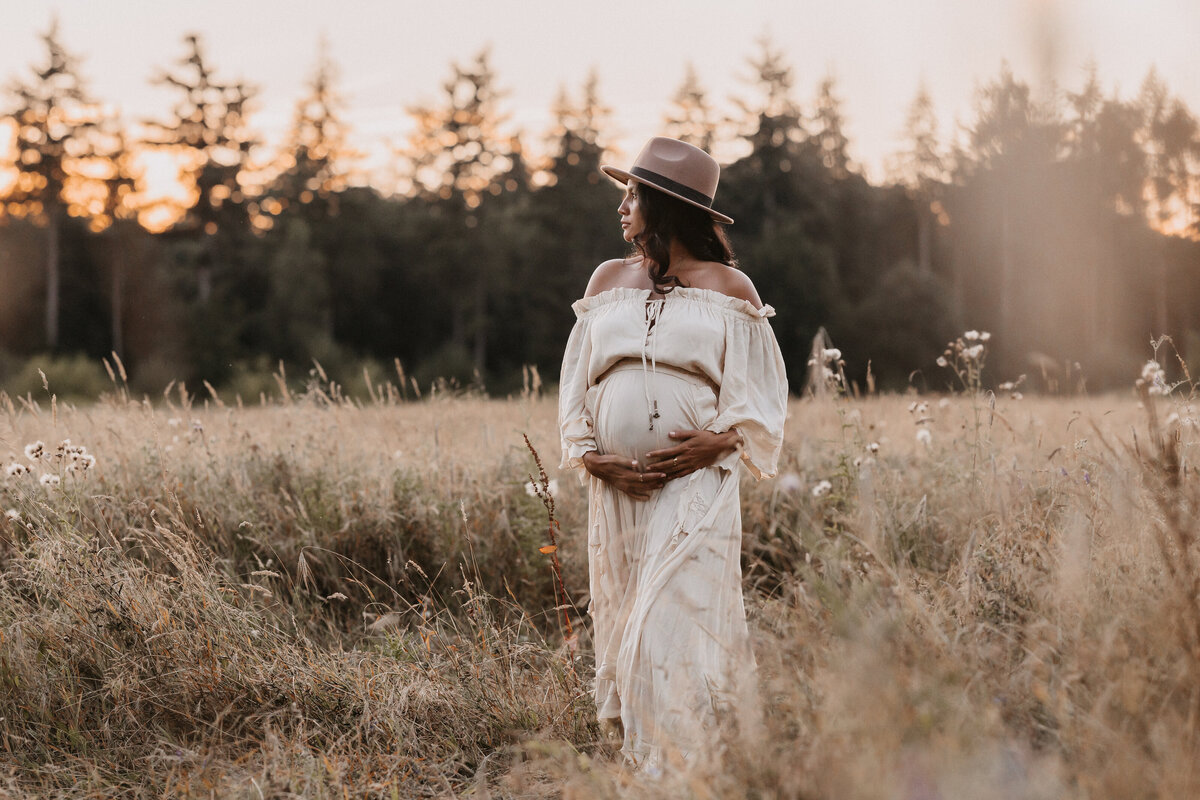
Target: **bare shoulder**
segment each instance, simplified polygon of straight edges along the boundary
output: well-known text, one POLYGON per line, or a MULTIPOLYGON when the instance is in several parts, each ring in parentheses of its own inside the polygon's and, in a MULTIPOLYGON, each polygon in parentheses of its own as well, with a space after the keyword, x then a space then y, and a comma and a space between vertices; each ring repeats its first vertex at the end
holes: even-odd
POLYGON ((722 265, 724 269, 720 272, 721 282, 721 291, 727 295, 748 301, 756 308, 761 308, 763 303, 752 281, 747 274, 735 267, 722 265))
POLYGON ((630 281, 638 275, 639 259, 618 258, 602 262, 594 271, 590 279, 584 297, 590 297, 610 289, 630 285, 630 281))

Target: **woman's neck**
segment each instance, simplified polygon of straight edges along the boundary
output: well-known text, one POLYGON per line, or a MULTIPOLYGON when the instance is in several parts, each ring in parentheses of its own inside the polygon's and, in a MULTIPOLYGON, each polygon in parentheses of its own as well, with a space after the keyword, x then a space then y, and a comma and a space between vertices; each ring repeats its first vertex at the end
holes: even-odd
POLYGON ((683 244, 677 239, 672 239, 669 250, 670 256, 670 262, 669 273, 675 274, 678 269, 685 268, 693 263, 698 261, 683 244))

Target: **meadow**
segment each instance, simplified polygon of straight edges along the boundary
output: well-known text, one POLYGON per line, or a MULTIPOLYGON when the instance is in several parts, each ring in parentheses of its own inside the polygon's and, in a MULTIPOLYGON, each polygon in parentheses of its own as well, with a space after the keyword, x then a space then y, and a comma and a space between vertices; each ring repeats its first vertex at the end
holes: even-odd
POLYGON ((1174 798, 1200 795, 1200 487, 1192 464, 1198 418, 1180 386, 1165 397, 1132 387, 1126 394, 1043 398, 978 393, 792 400, 779 478, 758 483, 743 476, 744 584, 765 713, 760 725, 722 730, 721 756, 650 779, 629 771, 593 719, 587 623, 586 493, 574 475, 559 473, 554 400, 532 391, 505 401, 445 392, 408 402, 386 393, 367 403, 348 401, 327 383, 260 405, 171 393, 150 403, 118 390, 92 406, 4 398, 0 416, 0 714, 0 797, 433 797, 1174 798))

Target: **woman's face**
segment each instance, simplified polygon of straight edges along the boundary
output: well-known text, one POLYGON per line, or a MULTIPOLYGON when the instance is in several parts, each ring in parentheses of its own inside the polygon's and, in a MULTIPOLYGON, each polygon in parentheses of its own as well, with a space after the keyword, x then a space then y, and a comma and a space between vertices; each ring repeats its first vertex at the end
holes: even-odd
POLYGON ((645 224, 639 201, 640 185, 634 180, 630 179, 627 183, 624 197, 618 209, 620 214, 624 240, 631 243, 644 232, 645 224))

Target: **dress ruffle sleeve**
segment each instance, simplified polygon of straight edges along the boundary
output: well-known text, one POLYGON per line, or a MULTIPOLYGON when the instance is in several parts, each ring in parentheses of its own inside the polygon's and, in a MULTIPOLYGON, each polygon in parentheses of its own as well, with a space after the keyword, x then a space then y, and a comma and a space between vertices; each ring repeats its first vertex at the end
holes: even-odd
POLYGON ((724 366, 718 399, 718 416, 705 428, 718 434, 737 427, 744 440, 741 458, 755 478, 773 477, 776 473, 787 409, 788 388, 785 367, 777 341, 768 320, 775 312, 769 305, 728 323, 726 331, 724 366))
POLYGON ((559 424, 561 437, 562 457, 560 469, 575 469, 583 466, 582 458, 585 453, 596 450, 593 419, 586 402, 589 386, 588 371, 591 354, 590 318, 577 303, 576 311, 578 318, 566 345, 560 375, 559 398, 559 424))

